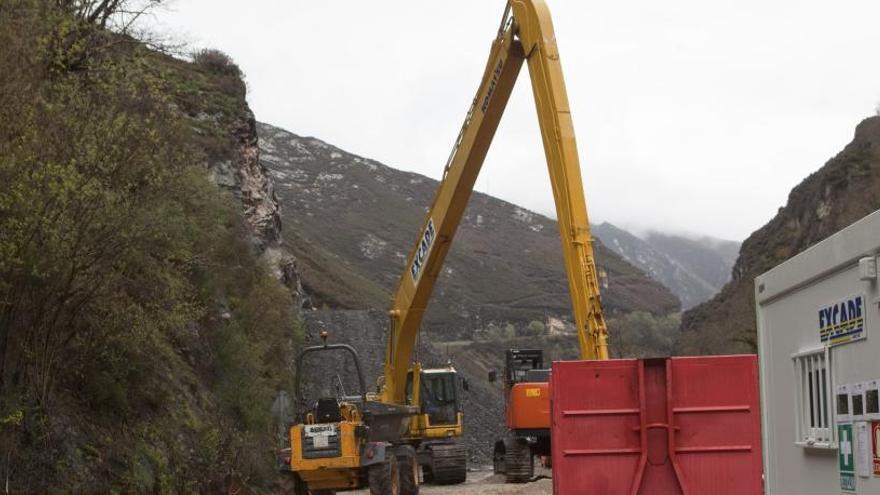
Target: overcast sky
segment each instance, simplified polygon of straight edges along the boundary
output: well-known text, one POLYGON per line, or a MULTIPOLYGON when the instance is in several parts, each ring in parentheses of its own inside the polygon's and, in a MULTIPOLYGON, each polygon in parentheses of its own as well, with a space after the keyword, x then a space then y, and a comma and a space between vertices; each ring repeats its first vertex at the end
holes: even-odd
MULTIPOLYGON (((856 123, 875 112, 880 93, 880 0, 741 0, 734 2, 703 0, 628 1, 548 0, 555 26, 573 116, 591 221, 609 221, 627 228, 687 232, 741 240, 768 221, 785 202, 789 190, 849 143, 856 123)), ((477 86, 504 7, 503 0, 447 0, 440 2, 409 0, 179 0, 157 16, 158 30, 197 47, 216 47, 230 54, 246 73, 250 104, 258 119, 390 165, 438 178, 477 86)), ((525 66, 476 186, 479 190, 554 217, 553 201, 525 66)))

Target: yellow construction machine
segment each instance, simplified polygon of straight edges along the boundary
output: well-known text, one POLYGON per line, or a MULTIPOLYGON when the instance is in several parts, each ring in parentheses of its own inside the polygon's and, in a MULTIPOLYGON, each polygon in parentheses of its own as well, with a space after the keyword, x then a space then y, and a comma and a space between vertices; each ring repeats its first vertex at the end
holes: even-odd
MULTIPOLYGON (((607 340, 573 129, 553 29, 547 8, 542 0, 508 0, 483 76, 446 165, 443 177, 392 298, 385 362, 377 393, 368 393, 356 351, 347 345, 326 343, 305 349, 298 360, 296 399, 299 409, 298 423, 290 428, 290 453, 282 462, 298 493, 322 493, 368 487, 372 495, 410 495, 418 492, 418 469, 421 464, 426 479, 446 484, 464 481, 466 470, 466 450, 456 439, 462 434, 461 383, 454 368, 423 369, 412 357, 424 312, 523 62, 527 60, 550 174, 582 357, 586 359, 607 359, 607 340), (344 351, 354 360, 361 391, 356 396, 339 393, 305 405, 298 381, 307 372, 301 366, 307 354, 344 351)), ((528 445, 529 437, 510 437, 514 445, 528 445)), ((538 407, 533 400, 522 407, 538 407)))

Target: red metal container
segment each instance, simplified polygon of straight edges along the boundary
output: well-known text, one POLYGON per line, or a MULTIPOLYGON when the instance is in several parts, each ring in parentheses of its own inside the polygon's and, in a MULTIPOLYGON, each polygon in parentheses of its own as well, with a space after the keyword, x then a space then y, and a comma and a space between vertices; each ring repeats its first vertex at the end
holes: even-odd
POLYGON ((555 495, 760 495, 762 491, 762 471, 757 359, 754 355, 689 357, 663 359, 554 362, 551 373, 553 486, 555 495))

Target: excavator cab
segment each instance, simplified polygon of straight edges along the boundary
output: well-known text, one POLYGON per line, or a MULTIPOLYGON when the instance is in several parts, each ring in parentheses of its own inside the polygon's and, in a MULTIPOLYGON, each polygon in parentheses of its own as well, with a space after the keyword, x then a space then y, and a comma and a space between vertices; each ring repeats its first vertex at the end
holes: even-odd
POLYGON ((443 368, 424 369, 416 362, 408 372, 405 390, 406 403, 418 407, 418 413, 411 421, 407 439, 415 447, 419 463, 422 467, 425 481, 440 484, 453 484, 465 481, 467 468, 467 457, 465 447, 454 440, 463 434, 463 416, 461 394, 466 382, 460 378, 454 367, 450 364, 443 368))
POLYGON ((406 393, 407 403, 419 406, 419 419, 410 428, 425 431, 424 436, 432 438, 460 435, 462 410, 461 405, 459 378, 456 370, 450 366, 446 368, 432 369, 421 369, 418 365, 407 374, 406 393), (414 370, 418 370, 418 379, 414 381, 414 370))
POLYGON ((511 349, 506 352, 505 380, 507 419, 508 429, 520 437, 537 438, 549 435, 550 422, 549 409, 549 388, 550 370, 543 367, 543 351, 535 349, 520 350, 516 349, 511 349))
POLYGON ((505 384, 508 389, 519 383, 541 381, 547 381, 542 374, 550 372, 543 365, 543 351, 534 349, 525 350, 511 349, 506 352, 505 375, 505 384))

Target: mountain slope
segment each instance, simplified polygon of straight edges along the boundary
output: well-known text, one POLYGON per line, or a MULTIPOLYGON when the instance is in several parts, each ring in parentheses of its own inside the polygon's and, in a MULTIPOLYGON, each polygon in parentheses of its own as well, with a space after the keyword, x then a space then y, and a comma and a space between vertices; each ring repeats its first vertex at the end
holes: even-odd
POLYGON ((715 292, 721 289, 731 278, 731 271, 738 255, 741 243, 736 241, 723 240, 706 236, 694 238, 680 235, 665 234, 658 232, 650 232, 646 237, 646 241, 655 248, 688 268, 690 272, 713 287, 715 292))
POLYGON ((682 332, 676 351, 685 354, 754 352, 756 348, 756 332, 753 283, 755 277, 811 246, 880 207, 880 117, 870 117, 857 126, 853 140, 842 151, 791 191, 787 203, 770 222, 752 234, 743 244, 733 270, 733 278, 715 298, 683 314, 682 332))
POLYGON ((693 239, 682 236, 652 232, 642 239, 609 223, 604 223, 593 227, 593 233, 607 246, 630 263, 637 267, 668 288, 677 296, 682 303, 683 308, 687 309, 709 299, 716 294, 729 279, 739 243, 708 238, 693 239))
MULTIPOLYGON (((273 176, 282 206, 282 218, 291 233, 285 241, 298 258, 304 284, 314 306, 337 308, 385 308, 411 248, 438 183, 423 176, 393 169, 377 162, 350 154, 316 139, 301 137, 266 124, 258 125, 262 160, 273 176)), ((556 221, 480 193, 473 193, 427 314, 426 326, 449 338, 466 337, 491 322, 512 322, 517 326, 571 314, 556 221)), ((608 312, 645 311, 660 315, 676 310, 679 303, 673 294, 597 242, 596 260, 609 274, 609 287, 602 295, 608 312)))

